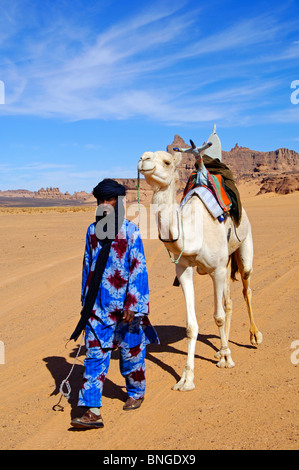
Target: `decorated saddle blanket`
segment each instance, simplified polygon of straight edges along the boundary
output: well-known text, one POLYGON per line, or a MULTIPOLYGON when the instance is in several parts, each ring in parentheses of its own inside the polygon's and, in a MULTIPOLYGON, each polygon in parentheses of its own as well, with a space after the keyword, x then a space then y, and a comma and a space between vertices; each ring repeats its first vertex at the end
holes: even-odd
POLYGON ((202 186, 196 186, 188 191, 184 198, 183 198, 180 205, 181 210, 183 207, 189 200, 193 195, 197 195, 203 202, 210 213, 215 219, 223 216, 224 212, 222 208, 217 201, 213 193, 209 188, 202 186))
MULTIPOLYGON (((218 159, 214 159, 205 155, 204 155, 203 160, 206 170, 207 170, 205 183, 200 185, 200 187, 204 187, 212 192, 215 199, 223 210, 221 217, 226 217, 229 213, 233 218, 237 226, 239 225, 242 214, 242 205, 238 189, 235 184, 233 173, 227 166, 218 159)), ((198 184, 197 171, 191 173, 183 194, 182 203, 188 192, 195 188, 198 184)))
POLYGON ((229 215, 232 203, 225 189, 221 175, 213 175, 207 172, 206 184, 202 184, 198 185, 197 171, 193 171, 190 176, 184 191, 181 203, 181 207, 195 194, 201 199, 214 218, 216 218, 229 215))

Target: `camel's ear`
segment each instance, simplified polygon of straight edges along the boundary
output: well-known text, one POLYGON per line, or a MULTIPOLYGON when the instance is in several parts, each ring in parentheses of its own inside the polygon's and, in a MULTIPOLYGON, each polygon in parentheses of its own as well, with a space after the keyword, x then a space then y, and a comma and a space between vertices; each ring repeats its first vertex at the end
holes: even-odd
POLYGON ((173 154, 173 158, 175 166, 178 166, 181 161, 182 157, 182 154, 180 152, 176 152, 173 154))

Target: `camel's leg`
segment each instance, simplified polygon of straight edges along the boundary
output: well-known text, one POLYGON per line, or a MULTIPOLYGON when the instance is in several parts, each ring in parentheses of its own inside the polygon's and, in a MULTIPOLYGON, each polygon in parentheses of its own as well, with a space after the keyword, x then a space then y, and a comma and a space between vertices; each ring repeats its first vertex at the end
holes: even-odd
POLYGON ((188 391, 195 389, 194 380, 194 362, 195 348, 198 335, 198 326, 196 318, 194 301, 195 303, 193 280, 193 267, 188 267, 186 268, 178 264, 176 267, 176 274, 181 285, 185 297, 187 314, 187 326, 186 330, 188 341, 188 354, 185 368, 181 378, 177 384, 173 386, 173 390, 188 391))
POLYGON ((226 317, 225 324, 225 328, 226 338, 228 342, 229 340, 229 336, 231 323, 232 311, 232 303, 230 291, 231 273, 231 262, 228 263, 226 274, 226 278, 224 292, 224 305, 226 317))
POLYGON ((251 231, 236 253, 236 257, 239 269, 241 276, 243 287, 243 295, 246 303, 250 321, 250 340, 253 345, 261 344, 263 339, 263 335, 258 329, 254 321, 251 303, 252 293, 250 286, 250 280, 252 272, 253 256, 253 246, 252 242, 251 231))
POLYGON ((243 295, 246 302, 248 312, 250 321, 250 338, 251 344, 255 345, 260 344, 262 343, 263 337, 262 333, 259 331, 254 321, 254 320, 251 303, 252 296, 252 292, 250 286, 250 275, 246 274, 243 276, 242 274, 243 291, 243 295))
POLYGON ((214 285, 214 304, 215 308, 214 317, 217 327, 218 326, 220 335, 221 343, 221 348, 216 357, 220 359, 216 366, 223 368, 231 368, 235 366, 235 365, 231 357, 231 352, 228 346, 228 341, 226 335, 226 329, 225 325, 226 321, 226 315, 223 306, 223 301, 226 279, 226 274, 227 270, 223 267, 218 269, 213 273, 211 275, 214 285))
MULTIPOLYGON (((227 267, 225 284, 224 291, 224 298, 225 320, 225 331, 227 342, 229 341, 229 337, 231 321, 232 313, 232 302, 230 293, 231 271, 231 263, 230 261, 227 267)), ((219 351, 215 354, 215 358, 220 359, 221 357, 220 351, 219 351)))

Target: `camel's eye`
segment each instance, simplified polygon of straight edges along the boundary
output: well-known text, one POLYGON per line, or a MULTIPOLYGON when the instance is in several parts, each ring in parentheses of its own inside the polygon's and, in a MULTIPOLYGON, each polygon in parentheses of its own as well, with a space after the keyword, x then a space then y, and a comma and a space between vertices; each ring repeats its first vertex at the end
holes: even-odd
POLYGON ((170 161, 166 160, 164 160, 164 164, 165 166, 169 166, 170 165, 170 161))

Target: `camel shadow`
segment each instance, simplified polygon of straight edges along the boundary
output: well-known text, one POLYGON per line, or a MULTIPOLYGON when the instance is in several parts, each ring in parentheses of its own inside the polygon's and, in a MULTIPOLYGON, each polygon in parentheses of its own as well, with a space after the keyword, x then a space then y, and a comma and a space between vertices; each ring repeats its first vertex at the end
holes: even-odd
MULTIPOLYGON (((155 353, 167 352, 171 354, 177 354, 187 356, 187 352, 181 350, 174 346, 173 344, 186 339, 186 328, 175 326, 156 326, 155 328, 159 337, 160 344, 152 344, 147 347, 147 353, 146 358, 160 367, 174 377, 176 382, 182 377, 175 371, 171 365, 166 364, 157 357, 155 353)), ((218 337, 214 335, 203 335, 199 334, 197 340, 213 349, 217 352, 217 349, 210 340, 218 337)), ((204 360, 210 362, 217 364, 213 359, 208 358, 195 354, 196 359, 204 360)))
MULTIPOLYGON (((155 326, 156 331, 160 340, 160 344, 151 344, 147 346, 146 359, 150 361, 174 377, 176 383, 180 378, 180 376, 171 365, 166 363, 158 357, 159 353, 167 352, 172 355, 177 354, 187 356, 187 352, 182 350, 175 346, 175 344, 185 339, 186 341, 186 329, 182 327, 161 325, 163 326, 155 326)), ((71 384, 71 389, 68 401, 71 406, 71 416, 74 417, 78 414, 77 409, 78 394, 83 380, 84 367, 83 360, 87 351, 83 345, 73 368, 70 380, 71 384)), ((50 396, 55 396, 60 394, 60 387, 62 382, 69 374, 73 364, 68 362, 64 357, 52 356, 43 359, 55 382, 55 386, 50 396)), ((116 399, 125 403, 127 396, 125 385, 121 386, 116 384, 107 377, 106 377, 103 389, 103 396, 113 400, 116 399)), ((199 334, 197 340, 198 342, 206 345, 216 352, 219 350, 213 343, 215 339, 221 341, 218 335, 208 335, 199 334)), ((209 358, 195 354, 195 358, 216 364, 217 360, 213 358, 209 358)), ((119 350, 112 351, 111 360, 119 360, 119 350)), ((78 351, 78 346, 76 346, 69 355, 72 358, 76 358, 78 351)), ((241 347, 251 348, 251 346, 233 343, 241 347)), ((62 391, 67 392, 65 385, 62 391)), ((60 410, 59 405, 56 409, 60 410)))

